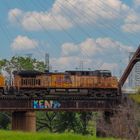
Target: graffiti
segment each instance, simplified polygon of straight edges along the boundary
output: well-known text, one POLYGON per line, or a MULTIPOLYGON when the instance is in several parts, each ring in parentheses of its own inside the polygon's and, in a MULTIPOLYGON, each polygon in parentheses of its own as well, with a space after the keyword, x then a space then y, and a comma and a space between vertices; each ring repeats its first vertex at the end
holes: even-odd
POLYGON ((56 109, 61 107, 61 106, 60 102, 56 101, 52 101, 51 99, 51 101, 43 100, 34 100, 33 103, 33 108, 36 109, 46 109, 44 108, 48 109, 46 108, 51 109, 56 109))

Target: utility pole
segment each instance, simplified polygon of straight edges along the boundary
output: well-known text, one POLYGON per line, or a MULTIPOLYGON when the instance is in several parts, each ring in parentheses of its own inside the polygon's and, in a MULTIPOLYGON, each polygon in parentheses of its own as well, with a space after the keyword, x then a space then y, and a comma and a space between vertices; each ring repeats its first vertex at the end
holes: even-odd
POLYGON ((50 72, 49 71, 49 54, 47 53, 45 53, 45 61, 46 71, 50 72))
POLYGON ((84 61, 82 60, 80 60, 80 64, 79 67, 82 72, 84 68, 84 61))

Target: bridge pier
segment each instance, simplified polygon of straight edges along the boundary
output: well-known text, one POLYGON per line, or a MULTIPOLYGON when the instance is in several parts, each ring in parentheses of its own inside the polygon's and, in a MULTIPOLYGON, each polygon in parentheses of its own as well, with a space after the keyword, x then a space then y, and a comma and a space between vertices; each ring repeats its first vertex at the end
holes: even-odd
POLYGON ((36 117, 35 112, 31 111, 33 112, 13 112, 12 115, 12 130, 25 131, 31 132, 35 132, 36 130, 36 117))

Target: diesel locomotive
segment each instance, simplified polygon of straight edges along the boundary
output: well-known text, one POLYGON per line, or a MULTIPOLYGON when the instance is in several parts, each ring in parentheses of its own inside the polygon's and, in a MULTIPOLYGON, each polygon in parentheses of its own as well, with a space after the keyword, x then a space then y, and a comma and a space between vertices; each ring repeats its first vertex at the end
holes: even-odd
POLYGON ((118 81, 116 77, 112 76, 111 72, 107 70, 97 70, 93 71, 75 71, 55 72, 49 72, 29 71, 24 71, 14 72, 13 84, 12 86, 15 92, 15 94, 25 94, 29 96, 34 94, 38 95, 47 94, 58 94, 56 95, 63 94, 84 94, 97 97, 115 97, 119 95, 117 95, 118 85, 118 81))

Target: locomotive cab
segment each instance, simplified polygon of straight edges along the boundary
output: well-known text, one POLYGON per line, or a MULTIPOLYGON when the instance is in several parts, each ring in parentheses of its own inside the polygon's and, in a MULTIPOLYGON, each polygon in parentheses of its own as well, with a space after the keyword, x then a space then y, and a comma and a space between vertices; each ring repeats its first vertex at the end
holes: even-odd
POLYGON ((22 95, 26 94, 24 95, 31 95, 40 94, 40 95, 44 92, 46 92, 46 87, 43 86, 48 84, 47 80, 48 81, 46 74, 46 73, 41 72, 37 71, 31 71, 27 70, 25 71, 16 72, 14 73, 14 77, 13 86, 15 90, 16 88, 16 94, 22 95))

